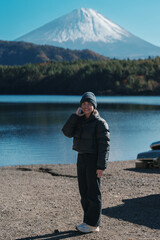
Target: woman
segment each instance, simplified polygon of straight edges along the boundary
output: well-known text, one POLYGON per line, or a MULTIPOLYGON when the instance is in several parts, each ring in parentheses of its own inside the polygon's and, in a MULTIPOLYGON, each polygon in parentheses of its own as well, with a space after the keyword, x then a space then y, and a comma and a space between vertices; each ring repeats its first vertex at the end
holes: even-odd
POLYGON ((79 190, 81 197, 81 202, 84 213, 83 223, 76 226, 77 230, 84 233, 95 232, 99 231, 102 203, 101 203, 100 180, 103 175, 105 170, 107 166, 107 162, 109 154, 110 137, 108 125, 105 120, 100 117, 97 110, 96 111, 97 105, 95 94, 91 92, 85 92, 80 101, 80 106, 77 110, 75 114, 72 114, 64 126, 62 130, 65 136, 69 137, 73 137, 73 150, 76 150, 78 153, 77 166, 77 171, 79 190))

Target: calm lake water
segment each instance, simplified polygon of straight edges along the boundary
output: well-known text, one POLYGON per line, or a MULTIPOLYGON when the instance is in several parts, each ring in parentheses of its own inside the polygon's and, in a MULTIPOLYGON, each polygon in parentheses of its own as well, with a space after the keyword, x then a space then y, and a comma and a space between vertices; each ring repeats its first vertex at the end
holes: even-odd
MULTIPOLYGON (((77 153, 72 150, 72 139, 66 138, 61 131, 63 125, 71 113, 75 112, 81 97, 79 96, 16 96, 0 95, 0 102, 0 166, 36 164, 57 164, 76 163, 77 153)), ((152 142, 160 140, 160 97, 97 97, 98 103, 98 109, 100 114, 109 124, 111 135, 111 144, 110 161, 132 160, 137 158, 137 153, 149 150, 149 146, 152 142)))

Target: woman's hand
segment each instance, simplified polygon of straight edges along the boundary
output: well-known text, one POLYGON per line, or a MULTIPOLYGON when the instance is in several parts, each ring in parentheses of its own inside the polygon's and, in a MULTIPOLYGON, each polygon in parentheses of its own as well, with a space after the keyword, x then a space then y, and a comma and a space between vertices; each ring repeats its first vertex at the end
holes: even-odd
POLYGON ((103 176, 104 172, 104 170, 98 169, 97 169, 96 173, 98 178, 101 178, 103 176))
POLYGON ((84 114, 81 107, 79 107, 76 112, 76 115, 80 116, 80 117, 84 115, 84 114))

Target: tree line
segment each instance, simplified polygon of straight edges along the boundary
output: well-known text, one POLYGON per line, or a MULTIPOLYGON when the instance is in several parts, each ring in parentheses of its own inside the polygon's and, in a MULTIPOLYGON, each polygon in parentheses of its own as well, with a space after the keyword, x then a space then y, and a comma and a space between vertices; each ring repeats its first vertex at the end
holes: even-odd
POLYGON ((54 61, 46 63, 36 64, 28 64, 21 66, 6 66, 0 65, 0 94, 49 94, 80 95, 86 91, 92 91, 97 95, 160 95, 160 56, 155 58, 150 58, 142 60, 124 60, 110 59, 93 61, 95 60, 81 60, 70 62, 64 62, 66 61, 58 62, 54 61))

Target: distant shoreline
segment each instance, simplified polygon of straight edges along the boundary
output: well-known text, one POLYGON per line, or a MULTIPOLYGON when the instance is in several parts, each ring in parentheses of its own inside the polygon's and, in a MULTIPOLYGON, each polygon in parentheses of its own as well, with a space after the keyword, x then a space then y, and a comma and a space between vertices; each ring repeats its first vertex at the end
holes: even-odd
MULTIPOLYGON (((25 95, 19 94, 0 94, 0 104, 4 103, 7 104, 12 104, 10 103, 16 104, 20 103, 25 104, 23 103, 41 104, 39 103, 47 104, 68 105, 75 105, 79 104, 79 103, 81 96, 77 95, 49 95, 41 94, 43 95, 35 94, 23 94, 25 95)), ((160 96, 156 95, 149 95, 151 96, 143 95, 110 95, 112 96, 106 95, 108 96, 96 96, 97 100, 98 106, 102 106, 112 104, 120 104, 147 105, 151 105, 160 106, 160 96)))

